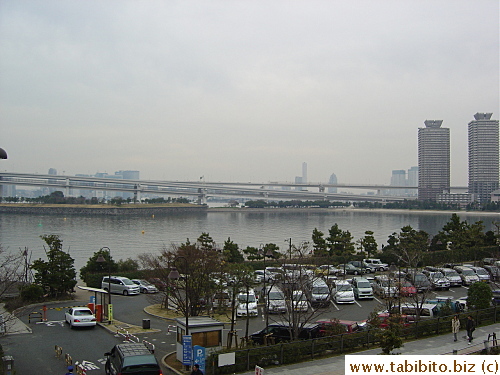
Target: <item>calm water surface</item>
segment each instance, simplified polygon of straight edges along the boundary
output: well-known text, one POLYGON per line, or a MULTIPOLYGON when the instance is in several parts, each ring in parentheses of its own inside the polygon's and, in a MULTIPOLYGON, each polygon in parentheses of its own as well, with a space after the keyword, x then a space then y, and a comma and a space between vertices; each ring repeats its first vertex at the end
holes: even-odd
MULTIPOLYGON (((283 251, 289 247, 287 241, 290 237, 293 243, 297 244, 303 241, 310 241, 313 229, 317 228, 327 234, 330 227, 337 223, 341 229, 350 231, 355 240, 361 238, 366 230, 373 231, 379 245, 386 244, 388 236, 394 232, 399 232, 403 226, 410 225, 416 229, 421 229, 432 235, 436 234, 451 217, 451 212, 362 211, 346 209, 326 211, 286 211, 247 212, 243 209, 236 212, 212 212, 155 217, 104 217, 36 215, 0 214, 0 243, 3 249, 11 252, 26 248, 30 251, 32 259, 45 258, 44 243, 40 236, 46 234, 58 234, 63 241, 63 249, 70 252, 75 261, 75 265, 78 271, 95 252, 104 246, 110 247, 114 260, 133 258, 142 253, 150 252, 157 253, 164 247, 184 242, 189 238, 193 243, 202 232, 208 232, 220 247, 229 237, 242 248, 249 246, 259 247, 261 243, 276 243, 283 251)), ((497 230, 493 223, 500 221, 500 214, 475 214, 459 213, 461 219, 472 223, 482 220, 487 230, 497 230)))

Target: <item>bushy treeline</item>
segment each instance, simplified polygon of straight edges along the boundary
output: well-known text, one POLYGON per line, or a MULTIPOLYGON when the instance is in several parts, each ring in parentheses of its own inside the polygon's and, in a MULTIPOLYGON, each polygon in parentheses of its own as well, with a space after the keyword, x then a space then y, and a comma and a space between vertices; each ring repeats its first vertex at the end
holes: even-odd
MULTIPOLYGON (((448 204, 431 201, 406 200, 395 202, 352 202, 352 206, 359 208, 382 209, 408 209, 431 210, 462 210, 461 206, 457 204, 448 204)), ((303 208, 308 208, 315 207, 322 208, 347 207, 351 205, 351 202, 331 201, 326 200, 306 201, 295 200, 287 201, 276 201, 256 200, 246 201, 245 206, 252 208, 292 208, 296 207, 303 208)), ((466 211, 500 211, 500 202, 489 202, 481 205, 475 202, 466 206, 466 211)))
MULTIPOLYGON (((116 197, 108 199, 93 197, 89 199, 82 196, 78 197, 65 197, 62 191, 55 191, 48 195, 30 198, 26 197, 6 197, 4 198, 0 197, 0 202, 17 203, 29 203, 52 204, 72 204, 87 205, 106 204, 119 206, 119 205, 133 202, 133 198, 128 198, 116 197)), ((140 203, 149 204, 176 203, 190 203, 189 199, 180 197, 181 198, 170 198, 172 197, 165 198, 162 197, 158 198, 144 199, 140 203)))
POLYGON ((305 207, 317 207, 321 208, 342 207, 346 207, 350 206, 350 202, 343 202, 337 201, 333 202, 325 200, 307 201, 294 200, 288 201, 271 201, 267 202, 264 200, 254 200, 248 201, 244 205, 250 208, 282 208, 305 207))

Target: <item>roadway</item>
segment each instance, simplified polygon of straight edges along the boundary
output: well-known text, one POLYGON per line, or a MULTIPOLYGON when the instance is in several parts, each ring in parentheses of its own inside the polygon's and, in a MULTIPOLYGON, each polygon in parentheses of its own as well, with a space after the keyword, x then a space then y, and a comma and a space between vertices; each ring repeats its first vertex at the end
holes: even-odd
POLYGON ((80 190, 110 191, 134 193, 140 201, 140 195, 145 193, 157 196, 165 195, 188 196, 198 197, 200 203, 204 203, 207 197, 225 197, 255 199, 294 200, 368 201, 401 201, 407 199, 416 199, 416 197, 407 197, 385 196, 380 193, 385 190, 416 189, 418 187, 408 187, 381 185, 342 184, 332 184, 314 183, 298 184, 274 182, 264 183, 185 181, 128 180, 79 176, 45 175, 7 172, 0 172, 1 185, 39 186, 63 190, 64 196, 80 195, 80 190), (376 192, 372 195, 365 194, 333 193, 328 192, 328 188, 353 189, 359 189, 376 192))

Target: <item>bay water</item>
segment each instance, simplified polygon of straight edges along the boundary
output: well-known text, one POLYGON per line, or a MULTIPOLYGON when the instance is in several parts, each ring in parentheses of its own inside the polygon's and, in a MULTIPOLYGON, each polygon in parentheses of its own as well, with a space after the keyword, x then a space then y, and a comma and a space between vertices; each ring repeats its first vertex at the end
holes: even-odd
MULTIPOLYGON (((336 223, 343 230, 349 230, 356 241, 368 230, 373 231, 379 246, 387 244, 388 236, 407 225, 434 235, 450 220, 452 212, 385 210, 333 209, 328 210, 302 209, 277 209, 255 210, 243 209, 225 210, 210 209, 206 212, 188 213, 152 217, 108 216, 78 216, 7 214, 0 214, 0 245, 5 252, 18 252, 27 249, 31 260, 40 258, 45 259, 44 242, 39 236, 51 234, 59 235, 63 242, 63 249, 69 252, 75 260, 75 266, 78 271, 96 251, 103 247, 109 247, 114 260, 131 258, 135 259, 140 253, 157 253, 163 248, 175 244, 179 245, 188 239, 194 243, 203 231, 209 233, 220 249, 228 237, 242 249, 248 246, 259 247, 263 244, 276 243, 283 252, 288 249, 290 239, 293 245, 311 240, 312 231, 316 228, 328 235, 328 229, 336 223)), ((461 219, 471 223, 482 221, 486 230, 498 231, 493 222, 500 222, 500 213, 475 213, 457 212, 461 219)))

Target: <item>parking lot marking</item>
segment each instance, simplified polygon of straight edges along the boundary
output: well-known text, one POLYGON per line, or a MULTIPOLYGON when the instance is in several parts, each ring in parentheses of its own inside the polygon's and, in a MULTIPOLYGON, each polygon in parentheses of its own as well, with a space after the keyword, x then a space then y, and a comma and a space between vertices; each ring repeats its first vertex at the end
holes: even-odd
POLYGON ((64 326, 64 321, 60 320, 62 321, 54 321, 36 322, 36 324, 45 324, 45 325, 50 327, 54 326, 59 325, 62 327, 64 326))
POLYGON ((331 303, 339 312, 340 308, 332 301, 331 302, 331 303))
POLYGON ((362 307, 361 304, 357 303, 359 302, 355 300, 354 302, 360 307, 362 307))
MULTIPOLYGON (((100 368, 92 362, 84 360, 81 363, 75 362, 75 365, 78 366, 78 365, 82 366, 85 370, 89 371, 90 370, 99 370, 100 368)), ((101 360, 102 359, 97 360, 100 362, 101 360)), ((106 361, 105 358, 104 361, 106 361)))
POLYGON ((375 300, 379 303, 383 304, 383 302, 377 298, 375 296, 374 299, 375 300))

